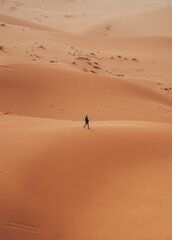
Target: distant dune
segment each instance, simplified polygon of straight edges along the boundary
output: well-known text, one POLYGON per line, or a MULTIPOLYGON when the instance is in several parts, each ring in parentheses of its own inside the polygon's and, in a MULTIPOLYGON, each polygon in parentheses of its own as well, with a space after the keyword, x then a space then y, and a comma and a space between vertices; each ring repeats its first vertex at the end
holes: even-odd
POLYGON ((172 97, 172 12, 171 1, 139 0, 37 0, 0 0, 0 240, 172 240, 172 97), (86 114, 89 118, 90 129, 83 127, 86 114))
POLYGON ((113 20, 103 23, 105 24, 98 25, 94 27, 87 31, 86 30, 86 34, 88 34, 92 36, 101 36, 118 37, 122 37, 153 36, 158 36, 171 37, 172 35, 172 30, 171 26, 172 20, 172 7, 168 7, 163 9, 142 13, 121 19, 113 20))
POLYGON ((56 69, 52 67, 47 67, 27 65, 19 66, 12 65, 7 68, 1 67, 0 70, 0 109, 3 111, 8 111, 15 114, 30 116, 53 118, 73 120, 81 120, 85 114, 89 114, 93 120, 125 120, 129 119, 136 120, 163 120, 163 116, 159 112, 158 106, 160 105, 164 108, 170 108, 172 105, 172 100, 162 95, 157 92, 127 81, 103 76, 96 76, 88 72, 88 74, 56 69))
POLYGON ((5 15, 1 14, 0 15, 0 22, 2 22, 12 25, 27 27, 42 31, 56 31, 55 29, 48 27, 38 24, 24 20, 18 18, 5 15))

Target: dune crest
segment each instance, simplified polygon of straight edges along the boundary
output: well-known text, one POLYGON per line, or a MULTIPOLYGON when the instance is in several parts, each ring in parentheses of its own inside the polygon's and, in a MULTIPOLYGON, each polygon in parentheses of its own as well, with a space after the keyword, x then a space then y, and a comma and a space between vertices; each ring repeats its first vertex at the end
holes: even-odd
POLYGON ((0 15, 0 22, 2 22, 12 25, 27 27, 42 31, 54 31, 54 32, 58 30, 48 27, 44 26, 40 24, 38 24, 31 22, 21 19, 14 17, 9 16, 1 14, 0 15))
MULTIPOLYGON (((125 120, 129 119, 136 120, 136 119, 143 120, 164 120, 161 118, 161 111, 159 111, 159 106, 165 109, 170 109, 172 105, 172 100, 169 98, 157 92, 147 88, 125 80, 121 81, 120 79, 103 76, 98 76, 91 74, 80 73, 75 71, 70 71, 58 69, 52 67, 48 67, 35 65, 24 65, 18 66, 13 65, 9 68, 0 68, 1 75, 0 80, 0 107, 2 111, 9 111, 15 114, 29 116, 53 118, 68 120, 79 120, 83 119, 86 113, 92 116, 92 120, 125 120), (15 72, 15 79, 12 78, 15 72), (147 115, 150 110, 151 114, 147 115)), ((171 111, 170 111, 166 113, 171 119, 171 111)))
POLYGON ((124 239, 149 237, 158 240, 170 237, 171 227, 168 214, 172 211, 170 202, 171 195, 169 183, 171 178, 172 136, 171 124, 126 121, 122 122, 94 122, 91 126, 91 130, 83 129, 82 122, 61 122, 57 120, 41 119, 12 116, 4 116, 0 121, 0 147, 12 149, 10 153, 0 151, 1 163, 1 189, 0 208, 1 212, 0 221, 0 234, 9 240, 11 235, 17 239, 25 238, 34 240, 39 239, 92 238, 102 239, 107 238, 115 238, 124 239), (14 199, 7 204, 6 199, 14 199), (17 147, 22 144, 22 148, 17 147))
POLYGON ((0 0, 0 240, 172 240, 172 234, 172 96, 172 80, 171 76, 172 56, 172 0, 93 0, 0 0))

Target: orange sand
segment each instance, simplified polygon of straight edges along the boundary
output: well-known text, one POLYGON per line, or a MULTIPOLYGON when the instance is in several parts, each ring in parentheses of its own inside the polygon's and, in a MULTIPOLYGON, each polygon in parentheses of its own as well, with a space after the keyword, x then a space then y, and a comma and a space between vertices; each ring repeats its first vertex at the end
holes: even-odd
POLYGON ((80 0, 72 1, 68 0, 6 1, 0 1, 0 191, 0 240, 95 240, 172 240, 172 234, 172 173, 172 85, 171 81, 172 51, 172 12, 171 1, 144 1, 80 0), (90 130, 83 128, 86 113, 90 120, 90 130))

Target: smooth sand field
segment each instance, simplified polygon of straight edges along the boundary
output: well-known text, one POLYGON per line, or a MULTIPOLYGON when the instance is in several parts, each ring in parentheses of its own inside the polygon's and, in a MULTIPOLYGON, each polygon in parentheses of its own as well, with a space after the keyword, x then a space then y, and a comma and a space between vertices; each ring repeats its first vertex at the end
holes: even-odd
POLYGON ((0 240, 150 240, 172 240, 172 72, 172 2, 147 0, 143 1, 82 0, 48 0, 26 1, 0 0, 0 7, 0 240), (83 128, 85 115, 90 118, 90 129, 83 128))

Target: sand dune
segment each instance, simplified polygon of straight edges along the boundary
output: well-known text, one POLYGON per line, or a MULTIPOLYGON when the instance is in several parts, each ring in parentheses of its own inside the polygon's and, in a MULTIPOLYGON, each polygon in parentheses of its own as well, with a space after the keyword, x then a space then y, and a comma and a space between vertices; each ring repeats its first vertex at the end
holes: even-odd
MULTIPOLYGON (((164 37, 161 33, 162 28, 158 27, 159 29, 160 36, 152 37, 148 35, 140 37, 128 37, 119 37, 120 33, 116 32, 113 27, 111 28, 108 23, 101 25, 100 34, 103 34, 104 28, 109 28, 109 29, 105 31, 112 32, 112 36, 106 37, 101 37, 96 31, 94 32, 98 35, 94 37, 89 36, 77 35, 61 31, 38 31, 43 27, 40 25, 34 25, 35 23, 27 21, 27 23, 25 27, 21 25, 25 25, 26 21, 14 18, 8 19, 11 17, 7 16, 6 17, 10 24, 6 24, 6 27, 1 27, 2 33, 0 46, 4 45, 4 50, 2 53, 3 58, 0 58, 0 64, 5 65, 10 64, 23 63, 30 64, 34 62, 50 64, 48 63, 57 63, 79 71, 86 72, 94 71, 98 74, 111 75, 109 76, 143 79, 164 83, 163 89, 167 88, 171 88, 171 70, 172 58, 169 53, 172 48, 172 37, 164 37), (84 61, 76 61, 80 57, 88 57, 92 62, 84 61), (99 69, 94 70, 94 62, 99 62, 99 69), (131 61, 135 58, 139 60, 137 62, 131 61), (38 47, 42 46, 46 49, 43 50, 38 47), (117 37, 112 37, 114 33, 115 33, 117 37), (96 55, 91 55, 90 53, 94 53, 96 55), (10 25, 14 23, 18 25, 10 25), (29 23, 30 27, 26 27, 29 23), (118 56, 122 56, 119 60, 118 56)), ((156 19, 162 14, 165 19, 170 18, 171 7, 169 8, 131 17, 138 26, 139 28, 140 22, 136 19, 140 17, 143 20, 146 15, 157 15, 156 19), (165 14, 167 11, 167 17, 165 18, 165 14)), ((169 28, 169 36, 170 36, 171 22, 170 20, 168 24, 160 18, 164 29, 169 28)), ((145 31, 153 31, 151 25, 151 20, 145 31)), ((80 17, 76 17, 76 21, 80 22, 80 17)), ((132 27, 127 27, 127 32, 130 28, 130 34, 132 27)), ((128 25, 131 19, 125 21, 128 25)), ((61 27, 64 27, 61 20, 61 27)), ((92 21, 91 25, 94 25, 94 21, 92 21)), ((88 18, 85 22, 90 21, 88 18)), ((130 24, 134 26, 134 22, 130 24)), ((156 87, 156 83, 153 87, 156 87)))
POLYGON ((58 69, 52 67, 48 67, 35 65, 25 65, 17 66, 13 65, 6 68, 1 66, 0 71, 0 107, 1 111, 9 112, 15 114, 30 116, 56 118, 60 119, 77 120, 83 119, 86 113, 92 116, 92 120, 122 120, 127 119, 138 120, 163 120, 163 118, 170 121, 172 112, 171 113, 172 99, 162 95, 157 92, 152 90, 127 81, 103 76, 97 76, 90 73, 86 74, 77 72, 58 69))
MULTIPOLYGON (((172 58, 169 53, 172 49, 172 37, 150 37, 106 38, 83 36, 76 35, 59 31, 54 32, 50 31, 38 31, 37 29, 5 24, 7 25, 1 28, 2 32, 0 46, 4 46, 4 51, 1 50, 0 65, 4 65, 20 63, 32 64, 34 62, 43 64, 57 63, 82 72, 85 71, 93 71, 99 74, 108 75, 118 77, 123 77, 140 79, 153 80, 155 83, 160 82, 164 84, 163 88, 171 88, 171 70, 172 58), (80 58, 89 58, 91 61, 82 61, 77 59, 80 58), (96 61, 99 65, 99 69, 94 69, 96 61), (136 58, 137 62, 132 60, 136 58), (90 54, 94 52, 94 56, 90 54), (122 56, 119 60, 118 56, 122 56), (41 45, 45 48, 40 48, 41 45)), ((156 83, 153 87, 156 87, 156 83)))
POLYGON ((58 29, 72 33, 78 34, 82 34, 85 30, 93 26, 115 18, 116 19, 147 11, 163 8, 171 5, 171 0, 164 1, 144 0, 145 1, 137 0, 123 0, 119 1, 109 0, 103 1, 105 0, 79 0, 75 1, 71 0, 60 0, 56 1, 46 0, 36 0, 38 1, 30 0, 31 1, 23 0, 16 1, 12 0, 6 1, 1 1, 1 7, 0 11, 4 14, 34 22, 38 22, 49 27, 58 29))
POLYGON ((0 234, 6 240, 10 240, 11 236, 15 239, 78 239, 103 239, 107 238, 114 239, 142 239, 149 238, 155 240, 170 239, 171 235, 171 187, 172 131, 171 125, 167 124, 139 122, 94 122, 91 126, 92 130, 82 129, 82 122, 74 123, 70 121, 64 122, 31 118, 7 116, 1 116, 0 121, 0 146, 1 170, 0 177, 1 181, 0 216, 0 234), (6 147, 11 152, 5 152, 6 147))
POLYGON ((172 84, 171 80, 172 52, 172 1, 138 0, 93 0, 0 0, 0 240, 132 240, 172 240, 171 224, 172 220, 172 176, 172 84), (90 120, 90 129, 83 128, 86 113, 90 120))
POLYGON ((92 36, 96 36, 117 37, 127 37, 148 36, 163 36, 165 37, 172 36, 172 25, 171 27, 172 19, 172 7, 169 7, 162 9, 148 12, 140 14, 134 15, 127 17, 122 18, 124 19, 119 19, 108 21, 102 25, 98 25, 94 27, 88 31, 86 31, 86 34, 90 34, 92 36))
POLYGON ((9 16, 1 14, 0 15, 0 22, 7 23, 7 24, 20 26, 27 27, 35 29, 42 31, 56 31, 55 29, 48 27, 38 24, 31 22, 21 19, 14 17, 9 16))

